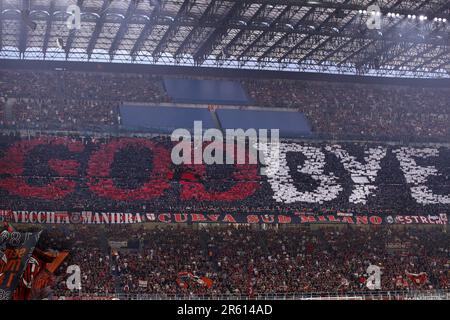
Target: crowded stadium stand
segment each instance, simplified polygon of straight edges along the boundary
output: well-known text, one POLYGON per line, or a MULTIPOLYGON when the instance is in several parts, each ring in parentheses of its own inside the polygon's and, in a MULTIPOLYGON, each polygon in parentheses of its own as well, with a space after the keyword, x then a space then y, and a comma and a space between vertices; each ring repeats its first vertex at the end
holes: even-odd
POLYGON ((447 0, 378 0, 379 10, 366 11, 376 1, 300 1, 250 0, 114 1, 12 0, 0 3, 0 300, 146 300, 161 299, 410 300, 419 299, 450 300, 450 41, 450 5, 447 0), (65 11, 69 4, 80 10, 84 29, 69 29, 65 19, 77 16, 65 11), (384 22, 383 29, 367 29, 366 20, 377 16, 384 22), (268 141, 261 137, 264 128, 269 131, 268 141))
POLYGON ((218 109, 216 113, 217 113, 222 128, 229 129, 241 128, 245 130, 252 129, 252 128, 256 130, 265 129, 269 130, 281 128, 279 134, 281 137, 299 137, 312 135, 309 124, 303 114, 299 112, 284 112, 280 111, 250 110, 224 109, 218 109))
MULTIPOLYGON (((312 298, 325 294, 363 296, 372 292, 365 286, 367 264, 374 264, 383 269, 382 291, 385 296, 401 296, 407 290, 413 292, 418 289, 433 291, 450 289, 449 264, 448 257, 450 244, 448 234, 438 229, 390 228, 375 229, 346 227, 304 228, 292 228, 261 230, 245 227, 212 227, 196 229, 185 227, 156 226, 151 228, 118 226, 112 227, 91 226, 75 228, 47 228, 42 235, 38 246, 57 248, 61 251, 70 250, 71 254, 60 266, 52 278, 56 296, 70 298, 82 295, 97 297, 136 297, 140 295, 157 298, 171 298, 196 295, 201 298, 283 297, 290 299, 303 296, 312 298), (70 264, 77 264, 85 271, 82 292, 67 290, 61 276, 70 264), (186 274, 210 280, 206 285, 187 278, 186 274)), ((375 300, 378 294, 372 293, 375 300)))
MULTIPOLYGON (((251 99, 251 104, 258 108, 267 107, 273 112, 273 108, 289 108, 298 111, 298 115, 281 113, 276 119, 295 117, 284 123, 298 121, 303 124, 306 120, 301 119, 303 112, 317 137, 327 138, 356 139, 363 137, 373 140, 432 141, 446 142, 450 134, 448 125, 450 114, 448 103, 450 99, 450 91, 449 87, 433 88, 425 86, 397 85, 393 86, 330 82, 321 81, 242 79, 242 85, 251 99)), ((118 123, 117 115, 122 102, 143 102, 152 103, 177 102, 164 89, 163 81, 161 77, 131 74, 114 74, 86 72, 71 72, 15 71, 1 70, 2 78, 10 80, 0 84, 3 95, 11 100, 14 117, 5 125, 13 128, 58 129, 69 130, 78 128, 99 131, 106 126, 115 127, 118 123), (66 80, 52 82, 46 78, 55 79, 58 75, 66 80), (55 104, 59 105, 64 110, 57 110, 55 104), (95 124, 99 125, 99 129, 95 130, 95 124), (38 105, 39 110, 31 106, 38 105)), ((192 100, 186 105, 217 105, 217 100, 201 95, 201 100, 192 100)), ((293 133, 298 136, 309 136, 308 124, 304 124, 305 128, 299 128, 293 133)), ((268 113, 262 126, 269 127, 277 124, 267 124, 273 117, 268 113)), ((232 112, 229 108, 221 110, 218 104, 218 115, 232 112)), ((250 107, 246 101, 241 103, 241 108, 250 107)), ((286 129, 290 137, 294 129, 286 129)), ((242 123, 243 127, 253 125, 242 123)), ((223 124, 226 128, 231 126, 223 124)))
POLYGON ((235 81, 211 79, 207 80, 197 79, 186 79, 164 78, 164 86, 168 95, 173 102, 182 103, 196 103, 200 104, 204 103, 211 104, 220 104, 225 105, 229 104, 240 105, 250 104, 250 101, 247 96, 239 81, 235 81))

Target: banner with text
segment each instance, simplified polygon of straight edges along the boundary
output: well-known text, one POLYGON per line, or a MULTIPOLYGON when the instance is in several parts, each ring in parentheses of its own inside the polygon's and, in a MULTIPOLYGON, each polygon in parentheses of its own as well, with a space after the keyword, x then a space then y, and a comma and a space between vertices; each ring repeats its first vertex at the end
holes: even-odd
POLYGON ((448 225, 448 218, 447 214, 432 215, 398 215, 368 214, 364 215, 349 213, 324 213, 320 214, 314 213, 300 212, 292 214, 246 214, 224 213, 219 214, 203 213, 137 213, 103 212, 84 211, 78 212, 56 211, 26 211, 0 210, 0 221, 15 223, 32 224, 77 224, 98 225, 103 224, 107 225, 112 224, 132 224, 152 222, 161 223, 233 223, 256 224, 328 224, 332 223, 364 225, 399 224, 448 225))

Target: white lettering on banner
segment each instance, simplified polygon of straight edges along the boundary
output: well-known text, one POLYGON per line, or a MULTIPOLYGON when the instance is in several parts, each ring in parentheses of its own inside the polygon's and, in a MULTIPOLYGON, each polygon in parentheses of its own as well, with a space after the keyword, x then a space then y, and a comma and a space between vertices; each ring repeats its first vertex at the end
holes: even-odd
POLYGON ((355 156, 351 156, 347 151, 342 149, 340 145, 333 145, 331 146, 326 146, 326 150, 335 154, 340 160, 344 167, 351 175, 352 180, 355 184, 355 185, 349 198, 349 202, 357 204, 366 204, 369 196, 378 187, 374 184, 378 173, 381 168, 380 163, 382 159, 386 156, 387 149, 380 147, 366 149, 364 159, 367 164, 362 164, 361 162, 357 161, 355 156))
POLYGON ((41 211, 13 211, 12 218, 15 223, 58 224, 68 224, 72 223, 77 224, 77 223, 86 224, 130 224, 141 223, 144 222, 140 213, 116 213, 83 211, 81 214, 76 212, 71 213, 60 211, 53 212, 41 211))
POLYGON ((70 223, 69 219, 69 215, 65 212, 43 211, 13 211, 13 215, 15 223, 26 223, 49 224, 57 224, 70 223))
POLYGON ((423 148, 419 149, 415 148, 403 147, 392 151, 400 162, 400 166, 405 176, 406 182, 410 185, 411 195, 418 203, 426 205, 427 204, 450 204, 450 195, 437 195, 425 185, 430 177, 435 176, 441 176, 436 167, 432 165, 428 166, 419 166, 414 158, 419 158, 426 159, 432 157, 439 157, 439 150, 435 148, 423 148))
POLYGON ((387 217, 386 220, 388 223, 407 224, 439 224, 446 225, 448 221, 447 215, 445 214, 440 214, 439 216, 435 215, 421 216, 412 216, 408 215, 408 216, 399 215, 395 217, 395 219, 390 216, 387 217))
POLYGON ((337 177, 332 173, 324 173, 325 161, 325 155, 320 148, 290 143, 280 143, 279 156, 279 168, 270 168, 271 165, 269 161, 269 167, 266 171, 268 179, 274 193, 273 197, 277 202, 292 203, 296 202, 321 203, 335 199, 343 189, 341 185, 337 183, 337 177), (286 157, 288 152, 300 152, 307 158, 304 164, 297 167, 298 172, 309 175, 315 180, 319 182, 319 186, 313 191, 299 191, 294 184, 291 176, 286 157))
POLYGON ((100 212, 82 211, 82 224, 121 224, 125 223, 127 224, 142 223, 142 218, 140 213, 118 213, 100 212))

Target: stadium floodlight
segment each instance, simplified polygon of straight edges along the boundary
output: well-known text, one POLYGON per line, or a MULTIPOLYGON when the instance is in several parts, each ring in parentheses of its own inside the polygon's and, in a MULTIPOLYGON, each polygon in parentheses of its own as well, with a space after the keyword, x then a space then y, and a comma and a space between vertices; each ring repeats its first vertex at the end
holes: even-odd
POLYGON ((321 3, 321 1, 317 0, 308 0, 307 3, 309 5, 320 5, 321 3))
POLYGON ((166 16, 162 17, 164 18, 171 21, 172 22, 176 21, 175 20, 174 17, 170 16, 166 16))
POLYGON ((388 13, 387 16, 390 17, 397 17, 397 18, 401 16, 400 13, 388 13))
POLYGON ((286 23, 285 26, 292 30, 294 30, 294 26, 292 24, 286 23))

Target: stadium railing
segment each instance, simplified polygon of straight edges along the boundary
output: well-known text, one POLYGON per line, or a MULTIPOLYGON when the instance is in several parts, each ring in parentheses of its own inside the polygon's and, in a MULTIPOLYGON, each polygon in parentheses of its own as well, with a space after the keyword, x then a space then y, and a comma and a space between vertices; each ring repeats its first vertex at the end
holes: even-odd
POLYGON ((140 294, 136 293, 130 294, 121 293, 105 295, 99 294, 81 294, 77 296, 67 297, 54 297, 57 299, 78 299, 82 300, 86 299, 101 300, 105 299, 118 300, 450 300, 450 290, 427 290, 425 291, 391 291, 361 292, 353 292, 341 293, 337 292, 309 293, 285 293, 263 294, 256 294, 251 297, 247 295, 234 294, 224 295, 189 295, 167 294, 140 294))
MULTIPOLYGON (((7 134, 11 133, 15 134, 19 133, 22 136, 33 136, 39 134, 61 135, 108 136, 133 136, 137 135, 145 137, 146 136, 150 137, 158 135, 168 135, 168 128, 141 128, 142 130, 127 131, 124 126, 120 124, 110 125, 93 125, 85 126, 81 124, 75 128, 62 128, 55 127, 51 128, 39 127, 34 127, 21 123, 16 125, 7 124, 0 125, 0 131, 7 134)), ((365 135, 348 133, 333 133, 317 132, 313 130, 313 135, 301 135, 289 138, 285 137, 288 139, 306 141, 333 141, 364 142, 385 143, 408 144, 439 144, 448 145, 449 140, 447 136, 439 137, 425 137, 390 135, 380 133, 378 134, 365 135)))
MULTIPOLYGON (((44 135, 55 136, 74 136, 85 137, 104 138, 127 137, 134 137, 151 138, 161 136, 171 137, 166 133, 162 133, 157 130, 150 132, 129 132, 125 131, 120 128, 104 127, 102 131, 98 131, 87 129, 81 129, 76 131, 72 130, 59 130, 20 128, 5 127, 0 125, 0 135, 13 136, 30 139, 35 137, 44 135)), ((318 143, 334 141, 354 143, 378 143, 383 144, 421 146, 428 145, 437 146, 450 147, 448 139, 444 141, 427 139, 419 140, 404 139, 397 137, 353 136, 317 134, 307 137, 302 137, 283 139, 285 141, 304 142, 308 142, 312 141, 318 143)))

